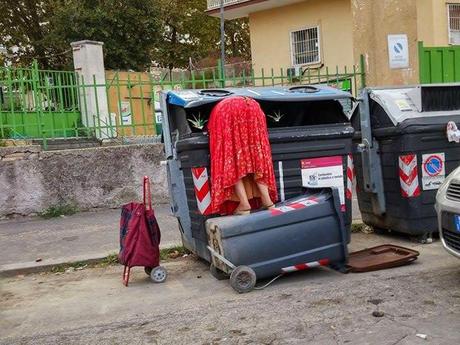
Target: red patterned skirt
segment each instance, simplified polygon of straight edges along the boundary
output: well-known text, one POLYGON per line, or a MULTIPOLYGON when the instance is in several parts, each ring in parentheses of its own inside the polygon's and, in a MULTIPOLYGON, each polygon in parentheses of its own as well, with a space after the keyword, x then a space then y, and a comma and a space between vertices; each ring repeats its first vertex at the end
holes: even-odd
MULTIPOLYGON (((237 208, 238 202, 234 194, 234 185, 243 177, 247 187, 247 177, 251 177, 252 181, 267 185, 272 202, 277 201, 277 192, 265 114, 258 103, 250 98, 238 96, 226 98, 217 104, 212 111, 209 119, 208 128, 210 140, 211 172, 211 205, 213 213, 230 214, 237 208)), ((261 205, 256 193, 247 193, 252 206, 257 207, 261 205)))

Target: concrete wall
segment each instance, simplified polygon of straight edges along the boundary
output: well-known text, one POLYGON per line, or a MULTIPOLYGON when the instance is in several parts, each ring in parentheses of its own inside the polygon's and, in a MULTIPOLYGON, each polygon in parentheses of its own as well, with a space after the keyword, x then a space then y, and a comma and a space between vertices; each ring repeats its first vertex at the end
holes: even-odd
POLYGON ((290 32, 308 27, 320 26, 320 40, 322 64, 329 66, 334 71, 337 64, 342 71, 345 65, 350 68, 353 64, 352 23, 351 19, 350 0, 309 0, 300 3, 250 14, 249 18, 252 58, 254 64, 255 72, 260 75, 261 68, 265 68, 265 75, 269 75, 272 66, 276 75, 280 75, 280 68, 286 69, 292 65, 291 59, 290 32))
POLYGON ((42 152, 39 146, 18 147, 10 147, 0 148, 0 216, 15 214, 28 214, 41 212, 52 206, 69 203, 73 204, 80 210, 99 208, 119 207, 123 204, 136 199, 140 200, 142 196, 142 179, 144 175, 150 176, 152 184, 152 196, 154 203, 168 202, 168 196, 166 176, 166 169, 160 163, 163 159, 163 144, 151 144, 149 145, 133 145, 71 150, 54 151, 42 152))
POLYGON ((366 70, 366 79, 367 85, 373 86, 378 85, 389 85, 410 84, 417 83, 419 79, 418 67, 417 32, 417 0, 351 0, 352 4, 354 52, 356 64, 361 53, 365 56, 366 70), (408 36, 409 52, 409 68, 397 69, 390 69, 389 65, 387 36, 390 34, 405 34, 408 36))
POLYGON ((460 0, 417 0, 417 21, 418 39, 424 42, 424 46, 446 46, 449 44, 448 33, 448 25, 447 4, 450 3, 454 4, 455 3, 460 4, 460 0))

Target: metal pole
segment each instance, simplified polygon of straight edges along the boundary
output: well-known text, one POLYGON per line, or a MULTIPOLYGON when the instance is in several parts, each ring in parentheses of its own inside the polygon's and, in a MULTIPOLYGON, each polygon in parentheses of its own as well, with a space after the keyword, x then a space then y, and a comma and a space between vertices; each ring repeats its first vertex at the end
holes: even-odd
POLYGON ((225 32, 225 27, 224 20, 225 22, 224 15, 224 0, 220 0, 220 24, 221 44, 221 75, 223 82, 224 84, 225 82, 225 32))

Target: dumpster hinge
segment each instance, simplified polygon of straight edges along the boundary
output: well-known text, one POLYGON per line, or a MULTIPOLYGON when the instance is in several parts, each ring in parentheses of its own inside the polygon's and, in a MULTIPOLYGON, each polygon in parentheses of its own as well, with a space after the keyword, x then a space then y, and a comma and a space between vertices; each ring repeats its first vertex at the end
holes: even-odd
POLYGON ((359 100, 360 104, 361 139, 361 144, 358 145, 358 150, 361 154, 362 160, 364 187, 364 191, 372 194, 372 198, 371 196, 373 212, 379 215, 383 215, 386 211, 381 160, 379 154, 379 146, 377 141, 373 138, 371 125, 369 99, 369 90, 364 88, 359 100))

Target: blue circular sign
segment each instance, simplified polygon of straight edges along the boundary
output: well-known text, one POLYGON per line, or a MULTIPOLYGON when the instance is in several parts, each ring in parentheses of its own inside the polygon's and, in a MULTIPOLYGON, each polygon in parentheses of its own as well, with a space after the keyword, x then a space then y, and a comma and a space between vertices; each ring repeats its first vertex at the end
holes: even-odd
POLYGON ((402 44, 398 42, 399 43, 397 43, 394 45, 394 49, 396 53, 401 53, 403 49, 403 45, 402 44))
POLYGON ((441 158, 435 155, 428 157, 424 165, 424 169, 429 176, 435 176, 439 175, 442 171, 443 167, 443 163, 441 158))

